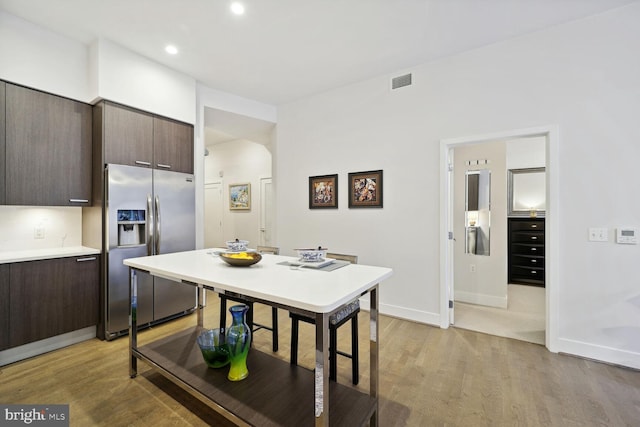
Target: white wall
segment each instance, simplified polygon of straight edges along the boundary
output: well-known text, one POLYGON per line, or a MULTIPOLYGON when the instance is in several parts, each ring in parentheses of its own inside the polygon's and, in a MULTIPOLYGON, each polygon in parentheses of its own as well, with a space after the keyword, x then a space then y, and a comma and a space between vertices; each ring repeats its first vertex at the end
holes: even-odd
POLYGON ((7 13, 0 11, 0 79, 80 101, 86 102, 90 101, 88 61, 89 55, 87 46, 57 34, 7 13))
POLYGON ((545 137, 533 137, 531 138, 524 138, 512 140, 506 142, 507 158, 507 169, 535 168, 540 167, 545 167, 546 163, 545 137))
POLYGON ((167 117, 194 124, 196 116, 196 83, 195 79, 141 56, 105 39, 96 40, 91 46, 87 46, 0 10, 0 79, 88 103, 93 103, 100 98, 107 99, 167 117))
POLYGON ((82 207, 42 207, 0 206, 0 252, 7 251, 17 251, 22 250, 80 246, 82 242, 82 232, 80 227, 82 220, 82 207), (44 239, 34 239, 36 228, 44 228, 44 239))
POLYGON ((196 116, 196 82, 194 78, 147 59, 116 44, 107 40, 100 39, 91 46, 91 68, 93 72, 91 89, 92 103, 100 99, 106 99, 118 102, 135 108, 194 124, 196 116))
POLYGON ((222 182, 223 194, 223 236, 225 241, 237 239, 250 241, 250 247, 255 248, 260 242, 260 204, 261 200, 260 187, 260 178, 271 177, 272 155, 264 145, 244 140, 236 140, 221 144, 209 146, 209 154, 205 159, 205 184, 212 182, 222 182), (251 210, 229 210, 229 184, 246 183, 251 183, 251 210), (224 177, 218 176, 221 171, 224 177))
POLYGON ((621 224, 640 225, 640 200, 636 196, 635 171, 640 152, 640 129, 637 125, 637 113, 640 109, 640 57, 636 54, 640 37, 640 4, 636 3, 614 11, 407 70, 412 72, 414 85, 390 91, 390 74, 288 104, 279 109, 277 178, 278 242, 285 253, 300 245, 323 243, 332 250, 357 253, 362 263, 394 267, 394 276, 381 285, 381 312, 439 325, 439 263, 443 261, 439 252, 439 140, 500 132, 507 130, 559 125, 558 163, 559 203, 556 210, 559 220, 557 259, 559 274, 557 286, 559 317, 557 350, 640 368, 640 280, 634 268, 640 254, 640 247, 587 242, 587 228, 597 226, 612 229, 621 224), (347 209, 347 172, 384 169, 385 208, 381 209, 347 209), (323 211, 307 209, 308 176, 339 173, 339 210, 323 211))

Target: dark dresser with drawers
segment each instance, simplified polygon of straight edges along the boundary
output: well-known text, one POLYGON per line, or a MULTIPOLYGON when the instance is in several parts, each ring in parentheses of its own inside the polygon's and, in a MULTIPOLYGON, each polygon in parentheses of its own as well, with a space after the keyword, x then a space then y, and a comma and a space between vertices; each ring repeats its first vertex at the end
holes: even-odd
POLYGON ((545 283, 545 223, 544 218, 508 218, 508 273, 509 283, 531 285, 544 287, 545 283))

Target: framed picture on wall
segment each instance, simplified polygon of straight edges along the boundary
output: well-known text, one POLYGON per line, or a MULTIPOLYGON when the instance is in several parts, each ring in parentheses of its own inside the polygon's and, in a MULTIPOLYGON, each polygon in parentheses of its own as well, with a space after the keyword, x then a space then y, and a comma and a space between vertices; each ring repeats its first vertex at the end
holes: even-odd
POLYGON ((250 210, 251 206, 251 194, 250 183, 240 183, 236 184, 229 184, 229 196, 230 210, 250 210))
POLYGON ((348 173, 349 197, 349 208, 383 208, 383 170, 375 171, 348 173))
POLYGON ((329 175, 309 177, 309 209, 334 208, 338 208, 338 174, 329 175))

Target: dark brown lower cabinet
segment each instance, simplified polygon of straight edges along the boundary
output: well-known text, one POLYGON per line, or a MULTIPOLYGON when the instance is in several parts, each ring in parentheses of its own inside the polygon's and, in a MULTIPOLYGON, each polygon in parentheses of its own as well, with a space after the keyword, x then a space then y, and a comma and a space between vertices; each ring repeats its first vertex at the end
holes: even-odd
POLYGON ((9 264, 0 264, 0 351, 9 347, 9 264))
POLYGON ((9 347, 14 347, 98 324, 99 272, 99 259, 97 255, 85 256, 22 262, 9 264, 9 347))

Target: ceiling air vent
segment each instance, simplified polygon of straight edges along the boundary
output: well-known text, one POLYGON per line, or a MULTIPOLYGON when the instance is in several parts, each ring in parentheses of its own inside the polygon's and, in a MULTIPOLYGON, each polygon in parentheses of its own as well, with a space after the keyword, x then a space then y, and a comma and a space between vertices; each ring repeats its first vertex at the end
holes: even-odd
POLYGON ((392 89, 396 89, 402 87, 407 86, 412 84, 412 74, 407 74, 402 76, 396 77, 392 79, 392 89))

